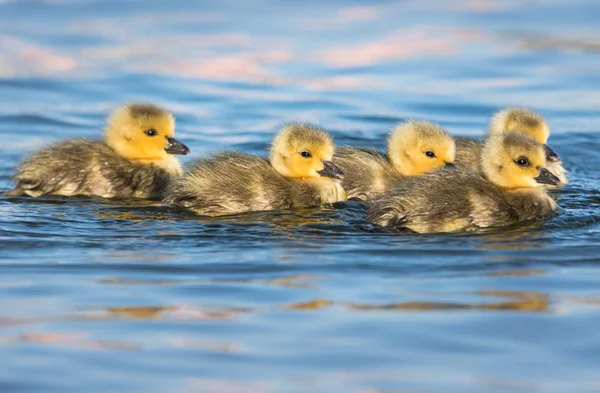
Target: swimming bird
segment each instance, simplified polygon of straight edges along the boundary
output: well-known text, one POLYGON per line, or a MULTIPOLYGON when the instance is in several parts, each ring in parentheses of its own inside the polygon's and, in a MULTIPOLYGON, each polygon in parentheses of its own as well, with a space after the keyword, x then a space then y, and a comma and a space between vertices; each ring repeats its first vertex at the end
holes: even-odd
POLYGON ((163 202, 191 210, 198 215, 217 216, 253 211, 279 210, 330 203, 346 200, 346 194, 339 182, 345 174, 331 161, 334 153, 334 145, 331 137, 322 129, 306 124, 287 124, 274 137, 268 160, 257 156, 230 151, 221 152, 208 158, 198 159, 186 173, 175 182, 168 192, 163 202))
MULTIPOLYGON (((548 185, 549 188, 557 188, 565 185, 569 182, 566 176, 567 172, 562 165, 561 158, 546 144, 550 135, 550 130, 546 122, 542 116, 528 109, 522 108, 508 108, 494 114, 490 122, 489 131, 488 135, 491 136, 507 132, 522 132, 528 135, 540 143, 544 144, 546 151, 547 162, 545 166, 548 170, 560 179, 560 183, 553 186, 548 185)), ((474 170, 479 170, 480 156, 485 141, 463 137, 456 137, 456 165, 466 166, 474 170)))
POLYGON ((174 154, 188 154, 189 150, 185 145, 174 138, 175 120, 172 114, 165 110, 152 104, 142 103, 134 103, 122 106, 114 111, 109 117, 104 132, 104 141, 84 139, 77 139, 62 141, 40 150, 24 160, 17 169, 14 179, 17 183, 16 187, 4 194, 11 196, 28 196, 37 197, 48 194, 67 196, 91 196, 109 198, 137 198, 160 199, 171 179, 182 174, 182 166, 174 154))
POLYGON ((345 174, 342 184, 349 198, 368 200, 390 188, 397 183, 435 170, 446 165, 451 166, 454 160, 455 152, 455 146, 453 138, 439 125, 426 121, 415 121, 411 120, 398 125, 391 130, 387 143, 387 154, 372 148, 343 146, 336 149, 334 161, 345 174))
POLYGON ((384 227, 406 228, 419 233, 448 232, 509 225, 518 222, 547 216, 559 208, 543 186, 557 184, 560 180, 546 168, 546 152, 543 145, 523 133, 505 133, 491 136, 486 140, 481 156, 481 174, 464 167, 445 169, 401 183, 393 189, 375 199, 368 209, 367 220, 384 227))

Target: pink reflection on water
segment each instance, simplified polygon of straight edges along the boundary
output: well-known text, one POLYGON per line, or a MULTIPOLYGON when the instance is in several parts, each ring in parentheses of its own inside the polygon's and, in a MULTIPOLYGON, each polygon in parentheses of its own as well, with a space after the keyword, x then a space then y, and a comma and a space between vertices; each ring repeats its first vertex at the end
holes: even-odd
MULTIPOLYGON (((323 75, 323 67, 359 67, 395 61, 458 56, 481 55, 476 49, 489 54, 490 48, 498 48, 497 42, 492 42, 490 33, 480 30, 467 30, 449 27, 445 28, 422 24, 415 27, 391 31, 382 23, 379 38, 357 44, 346 37, 331 36, 332 40, 309 42, 310 46, 306 47, 308 39, 297 32, 308 29, 348 28, 362 22, 369 31, 390 12, 410 10, 418 5, 410 1, 401 5, 355 6, 338 8, 329 19, 310 18, 307 23, 289 27, 296 34, 290 35, 289 29, 281 33, 254 34, 234 28, 219 32, 184 32, 169 30, 174 25, 191 22, 198 16, 200 25, 226 20, 226 15, 197 12, 169 14, 163 18, 156 14, 140 14, 124 21, 123 17, 90 19, 84 22, 74 21, 64 27, 66 34, 81 34, 98 39, 100 43, 63 48, 36 44, 15 36, 0 36, 0 76, 58 76, 103 75, 117 70, 126 72, 156 74, 223 81, 237 81, 288 86, 299 86, 312 91, 379 89, 389 87, 385 76, 373 74, 351 75, 323 75), (154 29, 158 20, 162 22, 162 28, 154 29), (487 48, 476 47, 484 40, 487 48)), ((495 3, 484 0, 472 0, 461 3, 460 7, 487 9, 495 3)), ((304 14, 300 14, 292 20, 300 20, 304 14)))
POLYGON ((340 10, 335 20, 340 23, 346 24, 351 23, 357 22, 372 21, 377 19, 379 15, 379 11, 376 7, 370 6, 359 6, 355 7, 351 7, 340 10))
POLYGON ((59 53, 49 48, 45 47, 29 42, 17 37, 6 35, 0 35, 0 76, 10 76, 27 74, 30 75, 46 75, 69 71, 74 69, 78 66, 78 62, 73 58, 59 53))
POLYGON ((311 78, 299 81, 301 85, 305 86, 312 90, 320 91, 337 90, 352 90, 374 88, 384 88, 384 83, 372 77, 358 76, 345 76, 341 75, 339 76, 317 78, 311 78))
POLYGON ((319 58, 328 65, 346 67, 373 65, 384 61, 414 59, 433 57, 446 57, 460 54, 465 44, 481 40, 486 35, 482 32, 464 31, 433 31, 427 28, 413 28, 411 29, 397 31, 382 38, 365 44, 336 49, 330 49, 321 53, 319 58))
POLYGON ((204 58, 183 60, 166 64, 160 67, 162 71, 173 73, 183 76, 222 80, 230 79, 239 80, 245 80, 275 84, 282 84, 281 79, 265 69, 265 65, 272 64, 284 63, 292 60, 294 56, 291 52, 280 50, 266 51, 248 52, 223 56, 210 57, 204 58))
POLYGON ((93 350, 125 350, 138 349, 141 347, 135 342, 95 340, 90 339, 88 333, 75 331, 76 332, 41 332, 23 333, 16 336, 0 336, 0 344, 6 345, 30 343, 68 347, 75 347, 93 350))

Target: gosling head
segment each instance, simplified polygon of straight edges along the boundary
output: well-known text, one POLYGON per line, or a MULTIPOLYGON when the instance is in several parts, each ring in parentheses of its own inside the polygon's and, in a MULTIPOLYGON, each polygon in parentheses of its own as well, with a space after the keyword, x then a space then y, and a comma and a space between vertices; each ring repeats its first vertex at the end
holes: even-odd
POLYGON ((105 143, 121 156, 133 162, 148 163, 159 163, 164 160, 170 160, 173 154, 189 154, 189 148, 174 138, 175 120, 172 114, 163 109, 152 104, 136 103, 122 106, 113 112, 108 119, 107 125, 104 132, 105 143))
POLYGON ((542 187, 546 185, 558 185, 561 180, 545 168, 546 158, 546 152, 544 146, 532 138, 520 132, 510 132, 488 138, 481 154, 481 169, 488 180, 497 185, 508 189, 542 187))
POLYGON ((550 134, 550 130, 546 122, 542 116, 528 109, 522 108, 508 108, 494 114, 490 122, 490 128, 489 135, 492 136, 501 134, 507 132, 521 132, 531 137, 539 143, 544 144, 546 151, 546 160, 553 162, 560 162, 560 157, 546 144, 550 134))
POLYGON ((398 125, 392 129, 388 141, 388 156, 394 167, 399 173, 405 176, 417 176, 437 169, 444 166, 452 166, 455 158, 455 142, 448 132, 438 125, 427 121, 408 121, 398 125))
POLYGON ((334 154, 334 146, 332 138, 325 131, 307 124, 288 124, 283 127, 273 140, 270 152, 270 162, 274 169, 282 175, 290 178, 305 179, 326 178, 343 179, 343 172, 331 161, 334 154))

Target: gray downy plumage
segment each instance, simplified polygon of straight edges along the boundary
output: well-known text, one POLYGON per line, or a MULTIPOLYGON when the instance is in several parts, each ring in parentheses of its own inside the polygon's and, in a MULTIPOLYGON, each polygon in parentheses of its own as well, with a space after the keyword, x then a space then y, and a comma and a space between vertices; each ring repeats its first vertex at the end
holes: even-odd
POLYGON ((460 166, 466 167, 476 171, 479 171, 479 165, 480 155, 484 145, 484 141, 465 137, 455 137, 456 148, 456 152, 454 164, 460 166))
POLYGON ((459 167, 451 169, 443 169, 399 184, 393 189, 375 199, 368 209, 367 220, 375 224, 386 227, 405 228, 421 233, 447 232, 477 228, 504 226, 549 215, 558 208, 553 199, 540 188, 507 190, 493 184, 474 171, 459 167))
POLYGON ((390 188, 395 183, 405 178, 395 170, 385 153, 381 152, 374 148, 341 146, 337 148, 333 160, 336 165, 344 172, 345 176, 342 185, 346 191, 348 198, 357 198, 363 200, 368 200, 390 188))
POLYGON ((82 139, 76 139, 57 143, 39 151, 24 160, 17 169, 14 179, 17 183, 14 189, 4 194, 11 196, 39 196, 49 194, 72 196, 76 195, 112 198, 125 198, 132 197, 137 198, 160 199, 171 180, 171 175, 165 170, 154 165, 132 163, 116 154, 111 148, 101 141, 82 139))
POLYGON ((215 216, 255 211, 292 209, 296 207, 313 206, 323 203, 319 189, 311 184, 310 180, 291 179, 283 176, 276 171, 265 158, 231 151, 225 151, 207 158, 199 159, 192 164, 186 174, 175 181, 164 199, 164 203, 188 209, 199 215, 215 216))

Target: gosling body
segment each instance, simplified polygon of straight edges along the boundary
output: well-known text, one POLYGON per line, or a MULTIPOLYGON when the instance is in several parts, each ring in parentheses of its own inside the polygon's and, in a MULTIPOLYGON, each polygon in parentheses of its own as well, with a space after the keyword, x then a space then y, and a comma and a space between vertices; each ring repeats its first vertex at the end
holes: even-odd
POLYGON ((181 163, 171 154, 188 154, 189 148, 173 138, 174 120, 171 114, 151 104, 131 104, 118 109, 109 119, 104 141, 77 139, 59 142, 38 151, 24 160, 17 169, 14 179, 17 183, 14 189, 4 194, 11 196, 26 196, 37 197, 49 194, 67 196, 84 196, 110 198, 136 198, 161 199, 172 178, 180 175, 182 171, 181 163))
POLYGON ((389 195, 384 195, 380 200, 376 200, 369 210, 368 220, 381 226, 387 227, 406 228, 419 233, 449 232, 508 225, 518 222, 546 216, 555 210, 556 204, 542 189, 507 191, 489 182, 479 174, 467 168, 456 168, 454 169, 441 169, 437 172, 401 184, 389 195))
POLYGON ((36 197, 48 194, 67 196, 79 195, 84 196, 97 196, 106 198, 123 197, 148 198, 159 198, 170 182, 171 176, 165 169, 152 165, 133 163, 121 157, 103 142, 83 139, 76 139, 58 143, 40 151, 25 160, 20 166, 15 177, 18 181, 18 186, 13 190, 6 193, 12 196, 29 196, 36 197))
POLYGON ((482 174, 478 173, 467 168, 456 168, 444 169, 400 184, 393 189, 377 198, 369 208, 367 219, 373 223, 385 227, 404 228, 420 233, 449 232, 510 225, 519 222, 547 216, 553 213, 559 207, 542 186, 546 184, 556 184, 560 180, 543 167, 545 160, 545 151, 542 145, 531 138, 519 133, 510 133, 503 136, 490 137, 482 153, 482 174))
POLYGON ((455 163, 457 165, 468 168, 474 171, 479 171, 479 162, 482 149, 484 145, 484 141, 466 137, 455 137, 456 150, 455 163))
POLYGON ((341 146, 337 149, 334 159, 335 162, 345 174, 343 183, 342 184, 349 198, 355 198, 363 200, 368 200, 385 191, 404 178, 401 174, 396 171, 386 155, 374 148, 341 146))
POLYGON ((427 121, 407 121, 393 128, 389 134, 387 153, 380 152, 376 149, 365 147, 341 147, 336 150, 334 161, 345 174, 342 184, 349 198, 357 198, 363 200, 368 200, 389 189, 401 181, 433 171, 454 161, 455 147, 452 137, 442 128, 438 125, 427 121))
POLYGON ((336 202, 345 199, 336 194, 337 187, 332 187, 331 193, 323 195, 319 187, 314 183, 319 180, 298 180, 285 177, 272 168, 268 160, 261 157, 230 151, 226 151, 205 159, 197 160, 182 179, 176 182, 164 202, 186 208, 200 215, 216 216, 254 211, 277 210, 285 210, 297 207, 310 206, 336 202))
POLYGON ((346 200, 346 194, 340 183, 343 173, 330 161, 333 155, 333 145, 331 139, 324 131, 305 124, 293 124, 284 127, 274 140, 269 159, 231 151, 223 152, 208 158, 197 160, 186 173, 174 183, 164 200, 165 203, 185 208, 199 215, 218 216, 253 211, 276 210, 285 210, 299 207, 312 206, 346 200))

